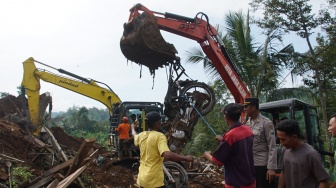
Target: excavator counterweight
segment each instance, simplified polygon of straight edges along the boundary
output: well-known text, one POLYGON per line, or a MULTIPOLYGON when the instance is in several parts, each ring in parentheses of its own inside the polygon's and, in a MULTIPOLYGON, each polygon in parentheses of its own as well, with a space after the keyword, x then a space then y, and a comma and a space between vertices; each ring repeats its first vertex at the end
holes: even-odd
POLYGON ((123 35, 120 41, 120 47, 122 52, 127 59, 141 65, 147 66, 150 70, 151 73, 154 73, 155 69, 174 62, 179 61, 179 57, 176 56, 177 51, 173 44, 167 43, 162 36, 158 25, 155 17, 145 12, 144 12, 139 16, 134 18, 129 22, 124 24, 124 30, 123 35))

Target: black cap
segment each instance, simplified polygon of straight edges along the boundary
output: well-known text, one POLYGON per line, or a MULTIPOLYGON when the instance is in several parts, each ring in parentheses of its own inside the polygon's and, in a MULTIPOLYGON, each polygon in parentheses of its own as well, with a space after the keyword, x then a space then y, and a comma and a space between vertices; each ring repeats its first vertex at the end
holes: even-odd
POLYGON ((148 124, 152 124, 158 121, 160 121, 166 117, 164 115, 160 115, 158 112, 153 111, 146 114, 146 120, 148 124))
POLYGON ((235 119, 240 117, 242 110, 242 109, 241 105, 235 103, 231 103, 227 105, 226 105, 222 112, 222 113, 231 118, 235 119))
POLYGON ((246 98, 244 101, 244 102, 243 106, 250 105, 254 105, 258 106, 259 104, 259 99, 257 98, 246 98))

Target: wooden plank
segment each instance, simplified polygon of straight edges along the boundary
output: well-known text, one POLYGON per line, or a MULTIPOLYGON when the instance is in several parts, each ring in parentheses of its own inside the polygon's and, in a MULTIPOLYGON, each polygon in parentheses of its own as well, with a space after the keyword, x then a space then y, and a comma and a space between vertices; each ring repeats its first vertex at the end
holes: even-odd
POLYGON ((78 176, 86 170, 87 166, 88 165, 86 165, 82 166, 82 167, 78 169, 73 173, 68 176, 57 185, 57 188, 65 188, 69 186, 77 177, 78 179, 78 176))
POLYGON ((27 135, 23 137, 25 138, 25 139, 30 142, 39 146, 40 147, 47 149, 50 153, 53 153, 53 150, 47 147, 49 146, 47 145, 40 140, 35 137, 32 135, 27 135))
POLYGON ((56 179, 50 183, 47 187, 48 188, 56 188, 59 183, 59 181, 56 177, 56 179))
POLYGON ((69 166, 73 163, 74 159, 75 158, 71 158, 71 159, 56 166, 43 173, 43 177, 46 177, 65 168, 69 166))
POLYGON ((32 135, 25 135, 24 138, 28 141, 34 144, 36 144, 41 147, 45 147, 46 144, 45 144, 41 141, 36 138, 32 135))
POLYGON ((74 158, 74 161, 66 175, 66 177, 70 174, 72 173, 85 164, 86 161, 85 160, 89 155, 89 153, 92 149, 92 147, 95 141, 96 140, 92 138, 90 139, 84 139, 80 147, 80 148, 76 154, 74 158))
POLYGON ((63 161, 67 161, 68 159, 67 157, 60 146, 50 130, 46 127, 44 125, 44 128, 50 137, 53 144, 55 150, 59 152, 57 153, 60 153, 63 160, 63 161))
POLYGON ((0 152, 0 155, 9 159, 21 162, 26 162, 21 160, 20 160, 13 157, 8 156, 4 154, 1 154, 0 152))
POLYGON ((28 186, 28 188, 37 188, 47 184, 48 183, 55 179, 56 178, 52 175, 51 175, 47 177, 42 179, 36 183, 32 185, 28 186))
POLYGON ((25 188, 29 186, 30 185, 34 184, 42 179, 42 176, 39 176, 29 182, 25 182, 18 187, 22 188, 25 188))

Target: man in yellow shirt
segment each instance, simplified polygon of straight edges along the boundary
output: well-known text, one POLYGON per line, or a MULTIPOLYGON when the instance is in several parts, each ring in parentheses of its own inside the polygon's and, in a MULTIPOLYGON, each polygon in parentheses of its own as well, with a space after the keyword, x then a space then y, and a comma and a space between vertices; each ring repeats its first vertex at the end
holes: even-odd
POLYGON ((184 161, 191 162, 194 160, 191 156, 185 156, 179 155, 170 151, 167 144, 167 139, 164 134, 160 132, 161 122, 161 117, 159 113, 155 112, 149 112, 146 116, 146 125, 149 129, 148 131, 144 131, 137 135, 133 127, 132 130, 132 134, 134 137, 134 144, 140 147, 140 164, 137 182, 138 186, 145 188, 155 188, 164 187, 164 174, 162 166, 164 160, 168 160, 176 162, 184 161))

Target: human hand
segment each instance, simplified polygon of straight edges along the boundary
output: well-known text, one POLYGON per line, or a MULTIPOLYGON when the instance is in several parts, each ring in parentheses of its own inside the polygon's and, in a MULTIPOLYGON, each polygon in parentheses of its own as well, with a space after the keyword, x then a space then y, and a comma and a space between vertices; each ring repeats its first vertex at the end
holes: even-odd
POLYGON ((184 156, 186 157, 185 161, 188 162, 193 162, 193 157, 189 155, 186 155, 188 156, 184 156))
POLYGON ((202 157, 212 162, 212 156, 211 151, 205 151, 202 157))
POLYGON ((268 169, 267 173, 266 174, 266 178, 270 184, 272 182, 274 178, 276 173, 275 172, 273 169, 268 169))
POLYGON ((205 151, 202 157, 206 159, 210 159, 208 158, 211 157, 211 151, 205 151))
POLYGON ((215 135, 215 140, 219 141, 217 142, 222 142, 223 141, 223 137, 221 135, 217 135, 216 137, 215 135))

